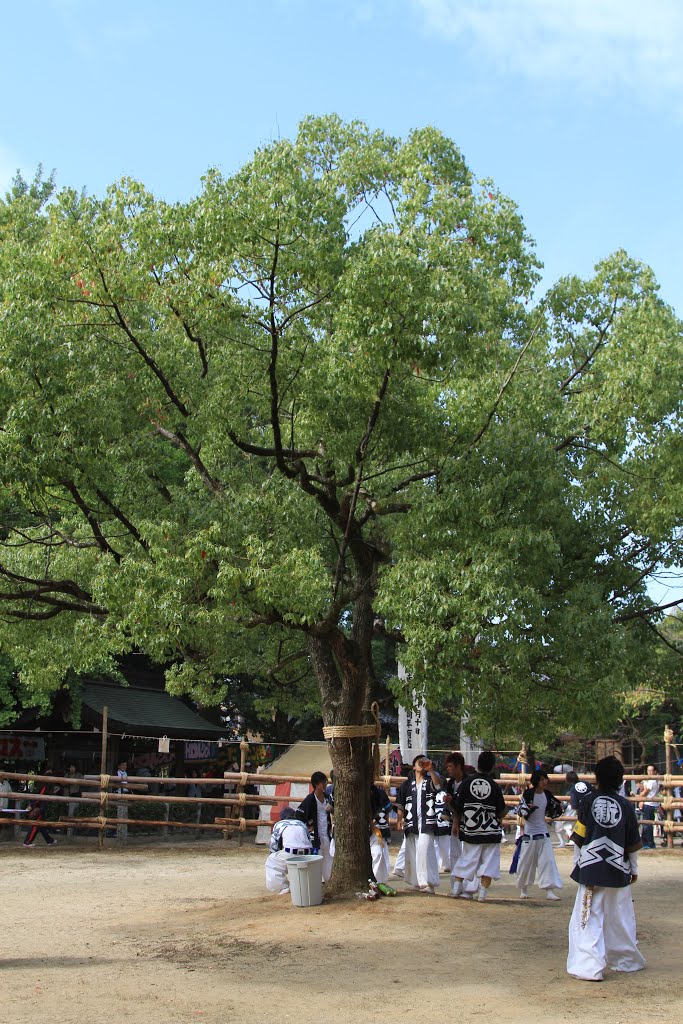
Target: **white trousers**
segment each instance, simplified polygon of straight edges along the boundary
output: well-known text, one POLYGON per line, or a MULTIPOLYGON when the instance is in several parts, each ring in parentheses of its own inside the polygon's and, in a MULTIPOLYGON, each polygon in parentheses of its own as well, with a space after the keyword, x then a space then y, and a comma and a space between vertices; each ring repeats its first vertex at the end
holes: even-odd
MULTIPOLYGON (((451 861, 452 865, 451 872, 451 884, 454 885, 454 873, 455 867, 459 860, 463 850, 463 842, 456 836, 451 834, 451 861)), ((462 883, 464 893, 472 895, 477 892, 480 884, 479 879, 476 877, 470 880, 464 880, 462 883)))
POLYGON ((434 844, 439 870, 443 872, 450 873, 452 865, 452 836, 450 833, 445 835, 434 835, 434 844))
POLYGON ((452 879, 460 879, 464 881, 471 881, 484 877, 488 877, 494 880, 500 878, 500 843, 483 843, 479 844, 462 842, 462 851, 451 872, 452 879))
POLYGON ((323 856, 322 869, 322 876, 323 882, 327 882, 331 876, 334 857, 334 840, 326 837, 320 837, 320 846, 319 853, 323 856))
POLYGON ((390 869, 389 850, 388 843, 373 833, 370 838, 370 847, 372 858, 372 865, 374 876, 377 882, 387 883, 390 869))
MULTIPOLYGON (((69 818, 76 817, 78 812, 79 804, 74 802, 70 802, 67 806, 67 814, 69 818)), ((67 837, 72 837, 74 833, 73 827, 71 827, 66 830, 67 837)))
POLYGON ((406 847, 406 837, 404 833, 399 852, 396 859, 394 867, 394 872, 399 875, 403 875, 405 869, 406 847))
POLYGON ((555 821, 552 826, 559 846, 564 846, 567 838, 565 832, 565 827, 566 823, 563 821, 555 821))
POLYGON ((457 835, 452 834, 450 838, 451 842, 451 876, 454 867, 461 855, 463 846, 462 842, 457 835))
POLYGON ((576 816, 573 811, 566 811, 565 814, 571 814, 572 820, 563 823, 565 833, 568 840, 571 837, 576 819, 576 816))
POLYGON ((407 833, 405 837, 405 880, 411 886, 421 888, 427 886, 439 887, 439 872, 433 833, 423 833, 419 834, 407 833))
POLYGON ((622 972, 633 972, 643 969, 647 963, 637 947, 635 914, 630 886, 619 888, 594 887, 591 891, 585 885, 579 885, 569 926, 569 949, 567 961, 567 973, 582 980, 597 981, 602 980, 605 968, 622 972), (591 892, 593 901, 588 905, 591 892))
POLYGON ((265 881, 266 887, 270 892, 279 893, 283 890, 289 892, 289 884, 286 865, 289 855, 282 850, 275 853, 270 853, 265 862, 265 881))
POLYGON ((541 890, 561 889, 563 884, 557 867, 550 838, 522 840, 516 875, 516 884, 519 890, 525 889, 534 882, 538 874, 537 884, 541 890))

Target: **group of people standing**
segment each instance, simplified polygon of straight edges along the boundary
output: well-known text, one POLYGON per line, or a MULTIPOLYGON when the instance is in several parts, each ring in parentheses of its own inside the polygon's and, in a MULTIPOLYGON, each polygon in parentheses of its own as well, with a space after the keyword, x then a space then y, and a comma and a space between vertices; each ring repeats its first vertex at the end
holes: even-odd
MULTIPOLYGON (((629 888, 638 876, 637 852, 642 846, 635 809, 622 792, 623 766, 614 756, 599 760, 595 770, 596 789, 568 772, 574 864, 570 877, 579 884, 569 927, 568 973, 581 980, 602 981, 606 969, 628 973, 642 969, 646 964, 637 944, 635 914, 629 888)), ((492 882, 500 878, 500 849, 507 812, 503 791, 493 777, 496 756, 489 750, 479 754, 476 772, 467 771, 462 755, 456 752, 446 755, 444 783, 429 759, 421 754, 414 759, 411 774, 397 790, 395 808, 403 842, 393 872, 419 891, 434 893, 439 883, 439 869, 450 871, 450 897, 485 902, 492 882)), ((531 774, 530 786, 521 795, 516 811, 518 823, 517 849, 512 863, 520 899, 529 899, 529 887, 536 882, 549 900, 558 901, 562 883, 553 853, 548 821, 563 816, 563 805, 549 790, 548 773, 538 770, 531 774)), ((287 856, 318 851, 323 854, 323 880, 330 878, 334 851, 332 832, 333 794, 322 771, 311 776, 312 791, 297 809, 285 808, 272 833, 269 856, 266 862, 266 885, 271 892, 288 893, 287 856)), ((393 806, 385 791, 373 785, 371 793, 371 849, 376 882, 384 882, 389 876, 390 815, 393 806)))
POLYGON ((496 756, 490 751, 485 751, 479 756, 476 773, 467 773, 463 756, 456 752, 447 755, 445 787, 430 760, 421 755, 414 759, 410 776, 399 788, 396 798, 398 827, 405 834, 393 873, 418 890, 433 893, 438 885, 440 869, 451 873, 451 896, 484 901, 491 882, 500 877, 500 846, 504 819, 507 812, 502 791, 492 776, 496 756))

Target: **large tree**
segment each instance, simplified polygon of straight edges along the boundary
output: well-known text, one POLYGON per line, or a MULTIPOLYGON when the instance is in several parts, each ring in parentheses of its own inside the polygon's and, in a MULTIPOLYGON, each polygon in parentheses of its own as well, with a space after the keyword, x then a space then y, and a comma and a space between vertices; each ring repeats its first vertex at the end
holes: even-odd
MULTIPOLYGON (((66 673, 105 669, 119 653, 135 648, 168 665, 168 689, 217 701, 230 675, 270 674, 280 689, 314 674, 327 727, 362 725, 374 690, 372 638, 383 631, 398 640, 414 686, 433 700, 458 700, 476 733, 594 726, 610 716, 652 636, 646 583, 652 569, 681 559, 681 325, 661 300, 651 271, 619 253, 599 265, 592 280, 565 279, 535 303, 538 264, 515 205, 488 181, 476 181, 454 144, 429 127, 402 141, 332 117, 304 121, 296 139, 267 146, 233 177, 210 171, 196 200, 172 206, 125 180, 98 199, 66 190, 46 202, 45 189, 17 187, 0 210, 0 456, 4 469, 0 641, 29 687, 43 691, 60 686, 66 673)), ((329 740, 336 777, 337 851, 331 891, 355 889, 369 876, 367 827, 370 741, 354 737, 329 740)))

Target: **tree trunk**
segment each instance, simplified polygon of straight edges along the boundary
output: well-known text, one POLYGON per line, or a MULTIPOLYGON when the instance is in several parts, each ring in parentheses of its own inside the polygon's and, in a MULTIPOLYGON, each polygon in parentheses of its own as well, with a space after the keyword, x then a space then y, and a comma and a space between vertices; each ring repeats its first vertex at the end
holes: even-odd
MULTIPOLYGON (((337 737, 327 740, 334 772, 335 826, 335 856, 332 876, 326 887, 326 896, 346 896, 367 888, 367 883, 371 875, 371 857, 369 843, 370 805, 370 787, 373 780, 372 737, 337 737)), ((324 724, 328 726, 345 726, 366 724, 363 713, 368 693, 368 671, 362 651, 340 631, 335 631, 327 637, 309 636, 309 647, 313 665, 321 692, 324 724)))
POLYGON ((370 804, 370 787, 372 779, 372 755, 371 742, 364 738, 339 738, 328 741, 334 772, 335 849, 334 865, 332 876, 326 887, 326 896, 348 895, 367 889, 368 879, 372 877, 372 865, 369 840, 370 804))

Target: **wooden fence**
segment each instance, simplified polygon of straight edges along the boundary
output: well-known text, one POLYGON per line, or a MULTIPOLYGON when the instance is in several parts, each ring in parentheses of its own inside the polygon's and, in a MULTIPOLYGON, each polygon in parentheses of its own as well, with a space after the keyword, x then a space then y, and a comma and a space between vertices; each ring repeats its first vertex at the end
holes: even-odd
MULTIPOLYGON (((268 821, 245 818, 242 812, 245 807, 269 807, 287 804, 287 797, 253 795, 245 792, 246 786, 288 783, 309 783, 309 777, 297 775, 273 775, 265 773, 227 772, 222 779, 201 779, 201 787, 235 785, 236 793, 196 797, 152 794, 148 792, 149 778, 129 776, 124 779, 108 775, 74 781, 73 777, 63 777, 0 772, 0 777, 19 782, 66 786, 78 785, 81 790, 93 789, 92 795, 48 794, 13 792, 3 794, 12 804, 35 802, 97 806, 98 814, 80 817, 60 816, 58 820, 30 820, 31 826, 54 828, 97 830, 101 844, 106 830, 131 825, 168 829, 181 829, 243 833, 247 830, 269 825, 268 821), (231 815, 215 818, 213 823, 174 821, 168 817, 169 804, 190 805, 199 809, 205 805, 232 811, 231 815), (165 808, 163 817, 151 820, 128 817, 124 809, 132 802, 142 802, 165 808), (116 810, 116 816, 111 814, 112 805, 116 810)), ((683 784, 683 776, 626 775, 625 780, 637 781, 656 779, 668 794, 658 802, 667 815, 666 820, 658 822, 671 846, 674 832, 683 831, 683 825, 673 822, 673 812, 677 809, 683 810, 683 799, 673 799, 669 790, 683 784)), ((518 792, 528 786, 530 775, 525 773, 504 773, 498 779, 503 788, 514 787, 518 792)), ((198 784, 196 778, 174 777, 153 781, 157 784, 190 786, 198 784)), ((28 826, 29 822, 17 814, 3 813, 0 824, 28 826)), ((399 786, 404 780, 404 776, 380 776, 376 784, 386 787, 399 786)), ((506 806, 513 808, 519 803, 518 793, 506 793, 505 798, 506 806)), ((564 782, 564 774, 549 774, 550 781, 564 782)), ((629 797, 631 803, 642 804, 643 796, 629 797)), ((573 817, 563 815, 558 821, 571 821, 573 817)), ((567 802, 568 796, 559 796, 560 801, 567 802)), ((592 776, 582 775, 583 779, 590 780, 592 776)))
MULTIPOLYGON (((244 807, 281 806, 290 802, 286 796, 269 796, 246 793, 246 787, 273 786, 283 783, 309 783, 309 775, 284 775, 245 772, 250 743, 244 740, 240 744, 240 772, 224 772, 223 778, 154 778, 152 785, 169 785, 234 788, 235 792, 212 796, 191 797, 148 793, 151 778, 134 776, 119 777, 101 772, 99 776, 80 778, 0 772, 0 778, 27 783, 79 787, 81 795, 8 792, 2 794, 10 803, 40 802, 97 806, 97 814, 80 817, 60 816, 58 820, 30 820, 31 826, 65 829, 97 830, 99 846, 103 847, 106 830, 117 828, 117 838, 124 839, 129 825, 168 829, 188 829, 192 831, 220 831, 227 838, 235 831, 241 840, 247 830, 270 825, 269 820, 244 818, 244 807), (160 805, 163 816, 153 820, 128 818, 126 807, 132 801, 160 805), (170 804, 191 805, 197 809, 194 822, 170 820, 169 813, 170 804), (210 805, 232 812, 224 817, 216 817, 213 823, 200 823, 199 818, 203 805, 210 805), (89 789, 93 790, 92 796, 82 794, 89 789), (115 816, 110 813, 113 807, 117 811, 115 816)), ((674 822, 674 811, 683 809, 683 799, 674 799, 671 791, 676 787, 683 787, 683 775, 672 776, 673 733, 667 725, 665 732, 667 771, 662 775, 625 775, 623 780, 636 782, 657 780, 666 795, 656 799, 665 815, 665 820, 656 822, 666 835, 668 848, 672 848, 674 833, 683 832, 683 824, 674 822)), ((512 808, 518 805, 520 792, 529 785, 530 773, 502 773, 497 781, 505 788, 512 788, 515 792, 505 794, 506 806, 512 808)), ((382 775, 375 782, 387 790, 406 781, 404 776, 382 775)), ((0 825, 29 825, 19 814, 11 814, 11 808, 0 816, 0 825)), ((565 774, 549 773, 549 781, 565 784, 565 774)), ((102 742, 102 764, 106 764, 106 724, 102 742)), ((637 805, 643 804, 644 796, 631 796, 630 801, 637 805)), ((387 737, 385 764, 389 764, 390 741, 387 737)), ((572 815, 563 815, 558 821, 573 821, 572 815)), ((580 779, 592 781, 593 775, 581 774, 580 779)), ((569 796, 559 796, 560 801, 568 802, 569 796)), ((525 751, 519 752, 522 763, 525 751)))

